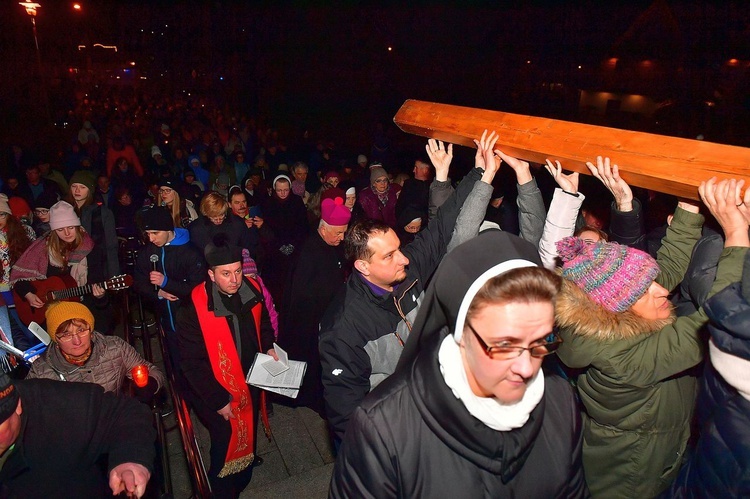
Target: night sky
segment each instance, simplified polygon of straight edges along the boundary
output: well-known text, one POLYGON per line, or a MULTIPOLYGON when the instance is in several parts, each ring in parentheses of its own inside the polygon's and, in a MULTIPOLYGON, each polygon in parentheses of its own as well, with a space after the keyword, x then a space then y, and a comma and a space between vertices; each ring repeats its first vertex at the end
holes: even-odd
MULTIPOLYGON (((662 82, 654 91, 661 98, 701 99, 712 94, 712 79, 728 58, 748 60, 750 8, 746 2, 511 2, 378 4, 347 2, 185 2, 81 1, 81 12, 73 11, 71 1, 43 2, 37 21, 43 70, 50 85, 52 107, 62 108, 71 97, 70 68, 91 69, 98 77, 136 63, 129 75, 143 88, 171 93, 200 90, 226 100, 240 112, 266 116, 272 122, 327 129, 332 134, 381 121, 389 122, 404 99, 411 98, 554 117, 575 118, 576 90, 596 85, 596 74, 605 59, 660 61, 668 70, 705 74, 686 86, 662 82), (554 102, 538 98, 534 88, 548 82, 561 82, 571 94, 554 102), (92 43, 118 46, 118 51, 91 48, 92 43)), ((4 69, 0 82, 0 104, 7 111, 0 124, 6 131, 34 121, 34 87, 38 85, 30 20, 18 3, 6 0, 0 7, 0 56, 4 69)))

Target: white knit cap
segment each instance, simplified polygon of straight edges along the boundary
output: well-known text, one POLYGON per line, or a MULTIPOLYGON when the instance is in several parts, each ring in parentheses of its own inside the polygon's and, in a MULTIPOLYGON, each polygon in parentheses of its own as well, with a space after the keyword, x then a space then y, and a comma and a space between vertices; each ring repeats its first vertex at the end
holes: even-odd
POLYGON ((66 227, 75 226, 80 226, 81 224, 79 217, 77 216, 73 207, 68 203, 64 201, 59 201, 50 208, 50 229, 55 230, 66 227))
POLYGON ((349 196, 350 195, 354 195, 356 194, 356 190, 355 187, 350 187, 346 190, 345 195, 349 196))

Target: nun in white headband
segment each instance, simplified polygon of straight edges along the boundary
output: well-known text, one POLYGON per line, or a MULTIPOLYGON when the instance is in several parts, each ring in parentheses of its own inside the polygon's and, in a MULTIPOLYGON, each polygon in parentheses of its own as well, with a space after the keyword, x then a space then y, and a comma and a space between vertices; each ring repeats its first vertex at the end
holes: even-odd
POLYGON ((560 277, 542 267, 535 246, 500 230, 488 230, 463 244, 447 255, 434 275, 395 374, 372 391, 351 419, 336 465, 331 486, 331 497, 588 497, 581 464, 582 437, 580 416, 570 385, 559 377, 542 373, 542 358, 555 351, 560 342, 554 333, 554 302, 560 287, 560 277))

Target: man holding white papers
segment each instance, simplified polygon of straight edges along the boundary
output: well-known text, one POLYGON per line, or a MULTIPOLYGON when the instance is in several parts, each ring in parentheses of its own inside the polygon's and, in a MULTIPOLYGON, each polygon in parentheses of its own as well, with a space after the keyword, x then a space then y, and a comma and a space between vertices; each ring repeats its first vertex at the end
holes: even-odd
POLYGON ((215 497, 236 498, 251 480, 256 445, 254 440, 260 404, 260 390, 245 383, 245 376, 258 352, 264 352, 277 360, 273 346, 273 331, 260 288, 255 281, 242 274, 242 261, 241 248, 231 245, 219 234, 205 249, 209 280, 195 287, 191 295, 192 305, 185 304, 179 311, 177 324, 182 370, 190 389, 189 395, 193 408, 210 433, 211 441, 209 479, 215 497))

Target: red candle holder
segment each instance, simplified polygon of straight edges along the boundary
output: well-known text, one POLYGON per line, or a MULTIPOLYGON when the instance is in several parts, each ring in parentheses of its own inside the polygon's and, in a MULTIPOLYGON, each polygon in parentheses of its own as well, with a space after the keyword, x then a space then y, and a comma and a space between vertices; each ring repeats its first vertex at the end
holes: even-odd
POLYGON ((149 370, 147 365, 139 365, 132 368, 131 373, 132 378, 135 383, 137 387, 144 387, 148 384, 149 370))

